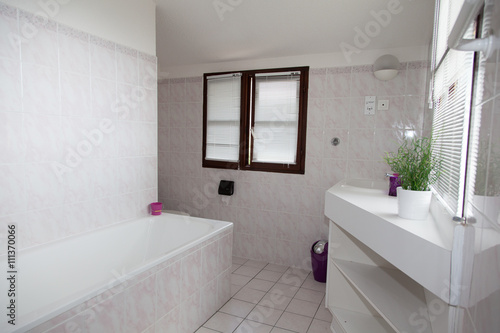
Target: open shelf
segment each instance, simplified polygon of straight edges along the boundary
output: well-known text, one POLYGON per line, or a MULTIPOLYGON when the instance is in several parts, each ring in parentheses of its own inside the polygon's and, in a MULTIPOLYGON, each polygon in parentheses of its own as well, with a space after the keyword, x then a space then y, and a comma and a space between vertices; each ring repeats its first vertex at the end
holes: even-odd
POLYGON ((390 326, 382 318, 340 308, 334 307, 332 308, 333 314, 333 319, 332 326, 336 333, 352 332, 355 333, 364 333, 368 332, 373 333, 382 333, 393 332, 390 326))
MULTIPOLYGON (((416 328, 410 325, 412 315, 427 307, 423 288, 410 278, 399 270, 370 265, 336 259, 333 260, 334 264, 349 282, 354 286, 386 320, 396 332, 410 332, 416 328)), ((430 327, 422 332, 431 332, 430 327)))

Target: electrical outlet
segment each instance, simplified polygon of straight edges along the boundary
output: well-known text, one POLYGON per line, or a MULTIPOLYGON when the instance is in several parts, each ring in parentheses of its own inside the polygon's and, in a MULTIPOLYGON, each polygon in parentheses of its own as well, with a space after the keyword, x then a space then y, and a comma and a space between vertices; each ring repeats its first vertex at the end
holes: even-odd
POLYGON ((374 115, 375 113, 375 106, 376 96, 365 96, 365 101, 364 114, 367 115, 374 115))
POLYGON ((388 110, 389 108, 389 100, 379 100, 378 103, 378 110, 388 110))

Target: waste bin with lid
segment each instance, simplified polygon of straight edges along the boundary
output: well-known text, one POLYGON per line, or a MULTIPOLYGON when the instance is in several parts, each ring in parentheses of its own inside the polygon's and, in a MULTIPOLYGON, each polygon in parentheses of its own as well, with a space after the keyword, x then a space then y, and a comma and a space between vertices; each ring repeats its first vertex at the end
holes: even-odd
POLYGON ((311 259, 313 275, 315 280, 319 282, 326 282, 327 271, 328 251, 328 242, 323 240, 319 240, 312 245, 311 250, 311 259))

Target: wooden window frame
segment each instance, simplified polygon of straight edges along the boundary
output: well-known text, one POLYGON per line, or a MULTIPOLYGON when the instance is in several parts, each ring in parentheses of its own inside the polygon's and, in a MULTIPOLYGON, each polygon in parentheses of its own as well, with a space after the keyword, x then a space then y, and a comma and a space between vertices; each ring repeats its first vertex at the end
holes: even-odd
POLYGON ((309 77, 309 66, 293 67, 238 71, 207 73, 204 74, 203 98, 203 153, 202 166, 208 168, 238 169, 242 170, 272 172, 282 173, 305 174, 305 168, 306 144, 308 89, 309 77), (251 124, 251 116, 255 111, 255 83, 255 75, 265 73, 288 72, 300 72, 300 84, 299 109, 296 160, 295 164, 252 162, 253 146, 253 139, 250 134, 250 129, 254 124, 253 120, 251 124), (241 73, 240 112, 240 130, 239 161, 233 162, 210 160, 206 160, 207 126, 207 77, 218 75, 232 74, 233 73, 241 73))

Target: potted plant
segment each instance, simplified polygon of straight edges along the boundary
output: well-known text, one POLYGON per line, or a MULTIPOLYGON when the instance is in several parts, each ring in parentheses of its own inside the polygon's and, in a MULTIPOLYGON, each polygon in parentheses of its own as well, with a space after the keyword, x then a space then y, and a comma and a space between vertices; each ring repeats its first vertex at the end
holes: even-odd
POLYGON ((387 153, 384 159, 391 168, 393 172, 399 174, 399 179, 401 186, 397 188, 398 206, 398 215, 403 218, 419 220, 426 218, 428 213, 432 195, 430 189, 430 185, 436 181, 440 174, 441 161, 433 156, 433 149, 432 145, 433 141, 431 138, 421 137, 423 138, 406 139, 401 145, 396 152, 387 153))

